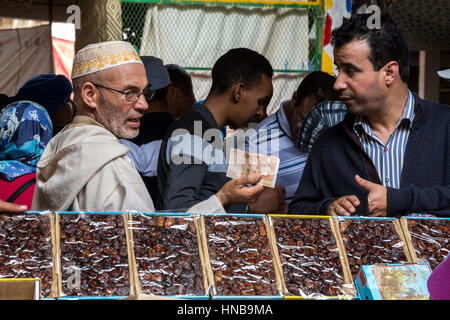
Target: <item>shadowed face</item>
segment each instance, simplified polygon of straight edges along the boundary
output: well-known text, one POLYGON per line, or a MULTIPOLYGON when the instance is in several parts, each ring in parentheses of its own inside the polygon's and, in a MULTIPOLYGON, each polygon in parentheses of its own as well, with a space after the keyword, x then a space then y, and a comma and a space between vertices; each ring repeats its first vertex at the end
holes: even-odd
POLYGON ((287 116, 291 131, 291 135, 293 139, 296 139, 300 128, 301 123, 308 113, 316 104, 317 100, 314 95, 309 95, 311 96, 304 97, 301 101, 297 106, 293 106, 290 114, 287 114, 287 116))
POLYGON ((256 118, 264 116, 264 112, 269 104, 273 94, 273 90, 272 79, 263 73, 261 76, 261 80, 250 89, 247 89, 242 92, 242 97, 235 109, 231 117, 231 124, 236 129, 245 127, 256 118))
POLYGON ((169 93, 167 96, 167 104, 168 112, 172 114, 175 118, 182 117, 188 112, 190 107, 196 102, 193 91, 188 94, 184 93, 181 89, 171 85, 169 88, 169 93))

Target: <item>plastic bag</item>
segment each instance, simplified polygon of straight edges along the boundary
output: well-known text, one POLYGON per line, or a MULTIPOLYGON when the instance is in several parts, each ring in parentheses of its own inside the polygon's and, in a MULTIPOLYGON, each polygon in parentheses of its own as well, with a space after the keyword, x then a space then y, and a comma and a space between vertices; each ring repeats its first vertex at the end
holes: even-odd
POLYGON ((411 241, 415 253, 419 261, 428 261, 433 271, 449 254, 450 250, 450 219, 411 219, 407 218, 407 229, 410 233, 411 241))
POLYGON ((62 291, 60 295, 76 297, 126 296, 130 295, 130 275, 126 232, 123 215, 113 214, 85 214, 57 214, 60 240, 61 278, 62 291))
POLYGON ((279 295, 278 286, 265 222, 262 217, 213 216, 204 216, 204 222, 206 243, 214 285, 213 292, 214 296, 272 296, 279 295))
POLYGON ((353 277, 355 279, 362 265, 402 263, 407 263, 408 261, 405 250, 407 250, 405 242, 400 236, 398 232, 401 228, 397 221, 393 219, 350 219, 338 218, 342 240, 347 254, 349 267, 353 277))
POLYGON ((340 259, 340 251, 337 243, 333 235, 330 219, 312 218, 271 218, 282 269, 284 281, 288 295, 300 296, 306 298, 319 298, 340 297, 347 296, 349 292, 353 287, 350 280, 345 279, 343 266, 340 259))
POLYGON ((128 228, 132 230, 137 273, 141 292, 147 295, 180 296, 192 295, 199 296, 207 294, 207 284, 199 248, 199 239, 194 217, 185 217, 165 215, 156 215, 134 214, 128 228))
POLYGON ((0 278, 40 278, 43 298, 56 297, 56 280, 53 269, 53 255, 51 214, 45 213, 40 214, 10 215, 0 214, 0 278))

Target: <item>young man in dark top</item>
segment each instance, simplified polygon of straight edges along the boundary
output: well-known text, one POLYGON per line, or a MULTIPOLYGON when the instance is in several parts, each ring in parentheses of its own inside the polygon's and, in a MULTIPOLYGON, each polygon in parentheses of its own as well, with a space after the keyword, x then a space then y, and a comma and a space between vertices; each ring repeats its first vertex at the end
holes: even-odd
POLYGON ((389 216, 399 216, 418 213, 446 216, 450 215, 450 107, 423 100, 408 90, 407 83, 409 75, 409 51, 404 34, 389 16, 382 14, 380 29, 369 29, 367 22, 371 15, 365 14, 354 14, 350 19, 346 19, 341 27, 333 31, 334 59, 339 71, 335 87, 349 110, 344 121, 326 131, 313 146, 298 189, 288 211, 300 214, 313 214, 347 216, 352 215, 389 216))
MULTIPOLYGON (((156 207, 161 210, 179 210, 191 207, 193 203, 198 203, 214 194, 230 179, 226 177, 227 166, 223 146, 223 137, 220 132, 220 128, 229 125, 234 128, 243 128, 257 115, 261 116, 265 107, 269 104, 273 93, 272 79, 273 70, 267 59, 258 53, 244 48, 230 50, 217 61, 212 70, 212 76, 213 84, 207 99, 202 103, 195 104, 184 118, 178 120, 171 125, 163 141, 158 162, 158 195, 156 207)), ((273 189, 266 189, 266 195, 259 199, 266 199, 265 203, 241 204, 226 209, 230 212, 260 212, 266 210, 277 210, 283 193, 273 189)))

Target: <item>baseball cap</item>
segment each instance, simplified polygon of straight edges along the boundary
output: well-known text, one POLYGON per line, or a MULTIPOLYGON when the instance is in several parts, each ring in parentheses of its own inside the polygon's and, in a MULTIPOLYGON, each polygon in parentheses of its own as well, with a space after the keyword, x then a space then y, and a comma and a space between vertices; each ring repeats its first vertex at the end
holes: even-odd
POLYGON ((162 60, 156 57, 152 56, 140 56, 141 59, 145 67, 146 72, 147 76, 151 89, 158 90, 166 87, 171 84, 170 78, 167 70, 166 69, 162 60))

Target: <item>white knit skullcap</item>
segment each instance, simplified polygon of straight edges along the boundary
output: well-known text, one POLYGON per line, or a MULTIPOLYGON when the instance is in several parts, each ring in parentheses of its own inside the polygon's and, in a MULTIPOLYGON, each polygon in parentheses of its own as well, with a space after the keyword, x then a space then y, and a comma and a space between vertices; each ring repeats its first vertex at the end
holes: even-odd
POLYGON ((72 73, 72 80, 83 76, 114 67, 131 63, 138 63, 142 64, 140 57, 131 43, 123 41, 111 41, 107 42, 97 43, 86 46, 75 55, 72 73))

